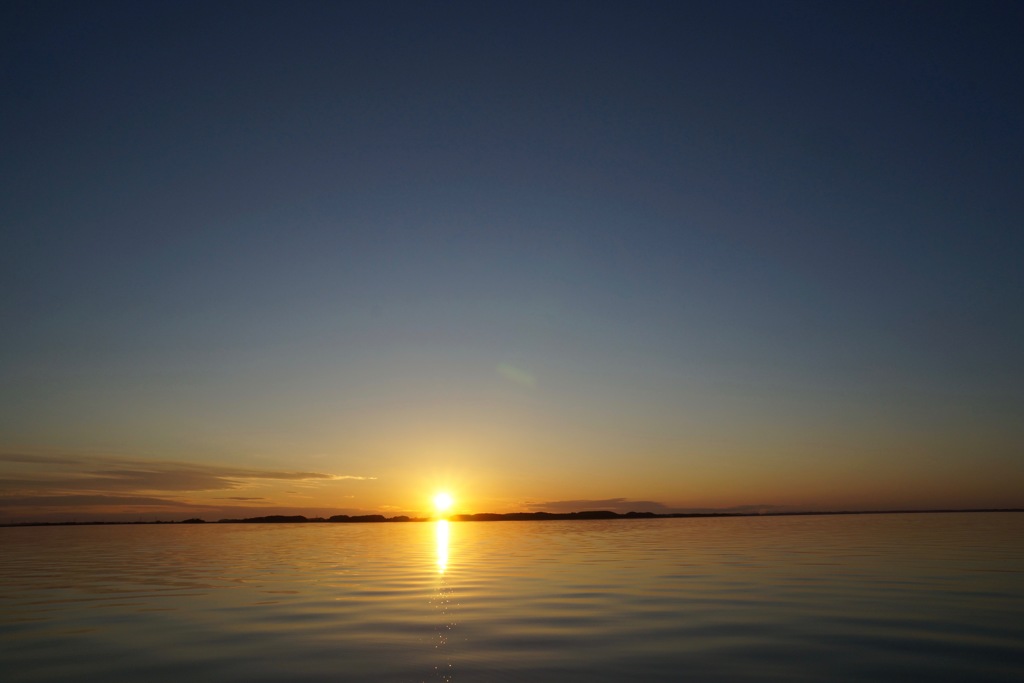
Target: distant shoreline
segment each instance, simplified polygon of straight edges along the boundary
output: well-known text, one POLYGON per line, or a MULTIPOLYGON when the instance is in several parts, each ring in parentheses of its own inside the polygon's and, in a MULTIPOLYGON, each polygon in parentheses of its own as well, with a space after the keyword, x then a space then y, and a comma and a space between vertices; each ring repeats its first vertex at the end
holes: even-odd
MULTIPOLYGON (((583 511, 566 513, 532 512, 457 514, 442 519, 461 522, 524 521, 567 521, 702 518, 823 516, 848 515, 913 514, 962 513, 987 513, 1024 512, 1024 508, 974 508, 970 509, 915 509, 891 510, 766 512, 762 513, 750 512, 657 513, 645 512, 618 513, 604 510, 583 511)), ((245 524, 260 523, 264 524, 297 523, 315 524, 358 523, 397 523, 434 521, 439 518, 398 516, 389 518, 382 515, 338 515, 327 518, 318 517, 310 518, 300 515, 272 515, 239 519, 223 519, 211 522, 198 518, 175 521, 82 521, 0 523, 0 527, 37 527, 66 526, 192 524, 245 524)))

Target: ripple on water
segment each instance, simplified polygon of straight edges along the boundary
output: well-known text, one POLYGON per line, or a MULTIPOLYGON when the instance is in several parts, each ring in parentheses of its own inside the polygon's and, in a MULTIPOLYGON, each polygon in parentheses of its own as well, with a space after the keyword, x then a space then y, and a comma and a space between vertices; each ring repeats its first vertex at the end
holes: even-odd
POLYGON ((398 681, 458 680, 519 681, 686 680, 699 681, 1013 681, 1024 680, 1024 546, 1024 515, 986 514, 553 522, 451 523, 442 546, 433 524, 343 525, 214 525, 28 528, 0 529, 0 652, 5 682, 85 680, 128 681, 398 681))

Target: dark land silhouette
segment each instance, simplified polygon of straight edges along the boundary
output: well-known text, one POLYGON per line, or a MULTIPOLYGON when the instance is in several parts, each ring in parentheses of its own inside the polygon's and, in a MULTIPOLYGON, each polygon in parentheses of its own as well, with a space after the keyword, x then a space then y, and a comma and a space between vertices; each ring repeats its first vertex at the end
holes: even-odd
POLYGON ((632 512, 622 513, 605 510, 592 510, 564 513, 537 512, 455 514, 442 517, 419 517, 399 516, 387 518, 382 515, 364 515, 358 516, 338 515, 327 518, 308 518, 301 516, 281 516, 277 515, 242 519, 221 519, 218 523, 325 523, 412 522, 432 521, 439 519, 462 522, 525 521, 648 519, 750 517, 880 514, 974 512, 1022 512, 1024 509, 935 509, 929 510, 820 511, 774 512, 721 512, 675 513, 632 512))
MULTIPOLYGON (((568 520, 584 521, 593 520, 752 517, 776 517, 799 516, 903 514, 967 513, 1004 512, 1024 512, 1024 508, 974 508, 970 509, 911 509, 765 512, 694 512, 668 513, 636 512, 618 513, 606 510, 593 510, 565 513, 535 512, 458 514, 442 517, 411 517, 403 515, 388 517, 379 514, 361 515, 336 515, 328 518, 297 515, 274 515, 236 519, 221 519, 213 523, 230 524, 259 523, 387 523, 426 522, 441 519, 463 522, 529 521, 568 520)), ((88 521, 0 523, 0 527, 45 526, 128 525, 133 524, 200 524, 211 523, 199 517, 178 521, 88 521)))

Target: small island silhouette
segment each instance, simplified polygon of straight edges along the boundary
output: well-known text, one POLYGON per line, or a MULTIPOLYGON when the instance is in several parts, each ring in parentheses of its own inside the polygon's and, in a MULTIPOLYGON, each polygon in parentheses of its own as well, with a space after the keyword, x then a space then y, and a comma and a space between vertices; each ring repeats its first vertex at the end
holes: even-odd
MULTIPOLYGON (((773 517, 803 516, 903 514, 1009 512, 1024 512, 1024 508, 975 508, 971 509, 902 509, 880 510, 793 511, 737 512, 689 512, 669 513, 635 512, 619 513, 607 510, 589 510, 565 513, 536 512, 455 514, 439 518, 451 521, 468 522, 573 520, 577 521, 690 518, 773 517)), ((221 519, 214 523, 231 524, 256 523, 395 523, 436 521, 437 517, 412 517, 403 515, 388 517, 379 514, 357 515, 352 516, 342 514, 329 517, 307 517, 300 515, 274 515, 235 519, 221 519)), ((0 527, 29 526, 72 526, 140 524, 205 524, 209 521, 199 518, 191 518, 179 521, 80 521, 0 523, 0 527)))

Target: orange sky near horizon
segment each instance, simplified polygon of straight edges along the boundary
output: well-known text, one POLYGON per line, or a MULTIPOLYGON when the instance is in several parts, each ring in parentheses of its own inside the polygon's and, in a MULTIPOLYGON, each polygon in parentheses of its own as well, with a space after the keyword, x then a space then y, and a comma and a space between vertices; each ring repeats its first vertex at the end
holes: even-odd
POLYGON ((990 468, 965 467, 960 460, 931 458, 895 460, 836 458, 833 463, 812 459, 732 458, 726 467, 716 457, 677 459, 677 464, 651 456, 600 460, 591 453, 588 467, 570 458, 543 460, 500 455, 494 459, 452 447, 447 453, 427 447, 387 463, 379 458, 376 467, 344 471, 328 457, 291 459, 288 469, 248 466, 64 453, 0 454, 0 480, 6 483, 0 499, 0 522, 119 520, 160 520, 241 518, 271 514, 300 514, 311 517, 345 514, 432 517, 434 495, 443 491, 455 497, 452 513, 543 511, 560 512, 593 509, 664 512, 703 510, 840 510, 1022 507, 1020 471, 1011 459, 990 468))

